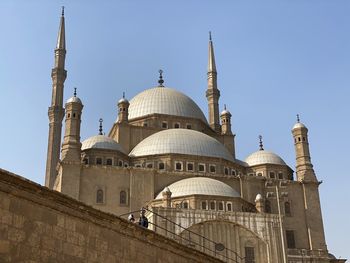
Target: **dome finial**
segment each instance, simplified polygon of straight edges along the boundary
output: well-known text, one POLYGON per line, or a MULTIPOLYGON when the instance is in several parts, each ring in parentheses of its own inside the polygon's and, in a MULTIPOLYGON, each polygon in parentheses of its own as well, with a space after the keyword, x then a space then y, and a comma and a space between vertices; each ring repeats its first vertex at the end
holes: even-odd
POLYGON ((263 136, 259 135, 259 150, 263 151, 264 150, 263 145, 262 137, 263 136))
POLYGON ((125 92, 123 92, 122 97, 124 100, 125 98, 125 92))
POLYGON ((224 104, 224 110, 226 110, 226 104, 224 104))
POLYGON ((64 16, 64 8, 66 7, 62 6, 62 10, 61 15, 64 16))
POLYGON ((101 117, 99 120, 100 125, 99 126, 99 135, 103 135, 103 125, 102 127, 103 120, 101 117))
POLYGON ((159 74, 159 80, 158 81, 159 85, 157 86, 161 87, 164 87, 163 84, 164 83, 163 76, 162 77, 163 70, 160 69, 159 72, 160 76, 159 74))
POLYGON ((212 38, 211 31, 209 31, 209 40, 212 41, 212 38))
POLYGON ((296 115, 297 119, 297 122, 300 123, 300 118, 299 114, 296 115))
POLYGON ((77 91, 76 93, 77 89, 78 88, 74 87, 74 93, 73 94, 75 98, 77 94, 77 91))

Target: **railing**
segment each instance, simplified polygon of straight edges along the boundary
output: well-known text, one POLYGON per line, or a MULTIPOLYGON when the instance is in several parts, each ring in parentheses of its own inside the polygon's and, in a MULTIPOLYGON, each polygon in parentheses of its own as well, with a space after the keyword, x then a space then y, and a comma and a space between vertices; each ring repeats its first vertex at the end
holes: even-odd
MULTIPOLYGON (((229 263, 245 263, 245 258, 240 256, 238 253, 226 247, 222 244, 209 239, 206 237, 190 230, 184 227, 177 223, 172 221, 166 217, 155 212, 147 208, 143 208, 149 214, 154 216, 156 220, 153 220, 154 222, 148 222, 152 226, 154 231, 173 239, 179 243, 208 254, 216 257, 229 263), (154 223, 158 221, 159 218, 168 222, 167 227, 162 226, 158 224, 154 223), (169 229, 176 229, 176 227, 180 230, 179 234, 169 229)), ((136 210, 119 216, 122 217, 129 216, 130 214, 139 213, 142 211, 140 210, 136 210)), ((134 222, 138 224, 137 220, 134 222)))

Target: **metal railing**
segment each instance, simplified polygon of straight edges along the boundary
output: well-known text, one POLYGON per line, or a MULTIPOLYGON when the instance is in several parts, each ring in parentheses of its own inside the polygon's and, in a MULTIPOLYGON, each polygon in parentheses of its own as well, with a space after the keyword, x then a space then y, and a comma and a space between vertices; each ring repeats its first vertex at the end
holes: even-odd
MULTIPOLYGON (((155 212, 147 208, 142 208, 147 212, 155 217, 155 218, 154 222, 148 222, 152 227, 153 225, 154 231, 167 237, 172 239, 181 244, 193 248, 210 255, 216 257, 229 263, 245 263, 245 258, 240 256, 237 252, 225 247, 223 244, 214 241, 204 236, 190 230, 184 227, 177 223, 172 221, 166 217, 155 212), (158 221, 158 217, 166 221, 170 224, 170 228, 167 223, 167 227, 162 226, 158 224, 154 223, 158 221), (177 232, 168 229, 174 229, 177 227, 180 230, 178 234, 177 232)), ((120 217, 127 216, 131 214, 138 213, 142 210, 136 210, 131 212, 120 215, 120 217)), ((138 223, 136 219, 135 223, 138 223)))

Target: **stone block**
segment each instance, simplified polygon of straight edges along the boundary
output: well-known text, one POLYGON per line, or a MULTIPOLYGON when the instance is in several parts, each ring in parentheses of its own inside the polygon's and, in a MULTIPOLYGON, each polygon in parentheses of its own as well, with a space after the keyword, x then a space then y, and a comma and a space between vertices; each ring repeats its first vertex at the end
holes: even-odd
POLYGON ((9 210, 10 200, 6 194, 0 192, 0 208, 5 210, 9 210))
POLYGON ((21 215, 15 214, 13 216, 13 223, 12 225, 17 228, 23 228, 25 220, 25 217, 21 215))
POLYGON ((0 254, 5 254, 10 252, 10 242, 5 240, 0 240, 0 254))
POLYGON ((7 210, 1 209, 0 210, 0 222, 3 224, 12 225, 12 220, 13 214, 7 210))
POLYGON ((8 230, 8 239, 15 242, 21 242, 25 240, 26 235, 24 231, 11 227, 8 230))

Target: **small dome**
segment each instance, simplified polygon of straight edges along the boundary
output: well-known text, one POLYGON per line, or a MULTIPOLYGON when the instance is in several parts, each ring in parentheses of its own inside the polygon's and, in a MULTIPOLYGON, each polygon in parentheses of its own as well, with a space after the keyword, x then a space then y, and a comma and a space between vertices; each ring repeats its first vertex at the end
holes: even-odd
POLYGON ((169 188, 167 187, 165 187, 162 192, 171 192, 169 188))
POLYGON ((257 194, 255 200, 255 202, 261 201, 263 199, 261 194, 257 194))
POLYGON ((306 127, 303 123, 299 122, 298 122, 293 126, 292 130, 299 128, 306 128, 306 127))
POLYGON ((82 104, 81 100, 79 100, 81 99, 75 96, 74 96, 70 98, 69 98, 66 103, 72 103, 73 102, 82 104))
POLYGON ((98 135, 91 137, 83 141, 82 144, 81 150, 94 149, 100 149, 118 151, 124 153, 125 153, 120 144, 114 140, 106 136, 102 135, 98 135))
POLYGON ((177 116, 193 118, 199 119, 206 123, 208 123, 203 113, 196 103, 190 98, 184 94, 176 90, 165 87, 156 87, 154 88, 148 89, 140 93, 130 100, 129 113, 129 120, 145 116, 156 113, 177 116))
POLYGON ((246 158, 245 161, 249 166, 253 166, 263 164, 269 164, 286 165, 286 164, 281 157, 272 152, 263 150, 256 151, 258 152, 253 153, 246 158))
POLYGON ((231 115, 230 111, 226 110, 223 110, 220 115, 220 116, 225 115, 231 115))
POLYGON ((118 102, 118 104, 123 103, 129 103, 129 101, 127 99, 123 98, 121 98, 118 102))
MULTIPOLYGON (((184 179, 176 182, 168 186, 168 187, 172 193, 172 197, 177 197, 189 195, 209 195, 229 197, 240 197, 240 194, 230 186, 220 181, 211 178, 203 177, 194 177, 192 178, 184 179)), ((162 191, 157 195, 156 199, 162 199, 162 191)))
POLYGON ((135 146, 128 156, 132 157, 136 157, 152 155, 169 154, 183 154, 197 156, 202 156, 226 159, 233 162, 234 160, 232 155, 228 151, 222 143, 211 137, 203 133, 194 130, 186 129, 168 129, 156 133, 148 137, 135 146))

